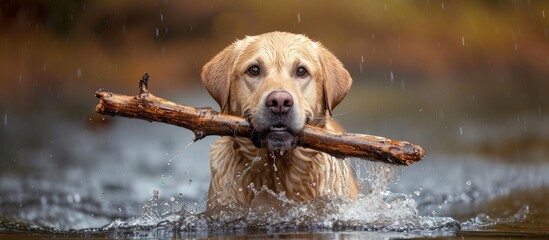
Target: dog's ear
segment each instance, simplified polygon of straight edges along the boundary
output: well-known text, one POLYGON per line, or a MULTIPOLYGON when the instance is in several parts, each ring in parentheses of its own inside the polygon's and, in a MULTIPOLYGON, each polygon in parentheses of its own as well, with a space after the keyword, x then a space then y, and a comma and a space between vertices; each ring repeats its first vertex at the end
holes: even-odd
POLYGON ((326 109, 329 111, 330 115, 332 114, 332 110, 340 103, 347 94, 350 88, 352 83, 352 79, 348 71, 344 68, 342 63, 329 51, 323 47, 318 47, 319 51, 319 56, 323 74, 323 91, 326 109))
POLYGON ((222 112, 229 110, 229 97, 230 91, 231 73, 236 57, 235 47, 237 43, 233 43, 218 54, 206 64, 202 67, 201 78, 203 84, 211 95, 219 105, 222 112))

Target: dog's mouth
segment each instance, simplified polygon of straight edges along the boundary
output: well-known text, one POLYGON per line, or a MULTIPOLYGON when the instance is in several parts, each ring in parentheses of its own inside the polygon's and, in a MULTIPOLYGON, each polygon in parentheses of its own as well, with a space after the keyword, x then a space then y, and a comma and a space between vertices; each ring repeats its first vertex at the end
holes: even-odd
POLYGON ((296 146, 298 137, 297 136, 297 131, 295 131, 283 124, 276 124, 269 127, 268 129, 255 131, 252 135, 252 140, 254 144, 258 148, 266 148, 270 150, 288 150, 293 148, 296 146))

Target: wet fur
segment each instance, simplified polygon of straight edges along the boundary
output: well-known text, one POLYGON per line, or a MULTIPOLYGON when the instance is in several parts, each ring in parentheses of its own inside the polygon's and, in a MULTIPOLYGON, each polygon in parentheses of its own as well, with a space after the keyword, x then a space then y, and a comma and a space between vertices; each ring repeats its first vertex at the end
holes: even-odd
MULTIPOLYGON (((280 32, 272 32, 239 40, 226 48, 203 67, 202 82, 221 107, 222 112, 246 117, 259 134, 266 132, 276 119, 265 106, 265 99, 271 91, 287 91, 293 97, 294 105, 287 116, 281 120, 293 135, 298 134, 306 123, 334 130, 343 130, 330 117, 332 109, 345 97, 352 83, 352 79, 339 60, 319 43, 313 41, 302 35, 280 32), (259 76, 251 76, 245 72, 252 65, 258 65, 262 71, 259 76), (304 66, 309 74, 305 77, 295 76, 296 67, 304 66)), ((257 148, 251 140, 243 138, 221 137, 215 143, 210 151, 211 165, 211 180, 208 197, 208 208, 233 203, 250 203, 254 196, 253 189, 258 190, 265 186, 277 193, 284 192, 288 198, 298 201, 305 201, 324 195, 331 194, 355 198, 358 193, 358 187, 347 160, 337 159, 325 153, 299 147, 273 150, 257 148)))

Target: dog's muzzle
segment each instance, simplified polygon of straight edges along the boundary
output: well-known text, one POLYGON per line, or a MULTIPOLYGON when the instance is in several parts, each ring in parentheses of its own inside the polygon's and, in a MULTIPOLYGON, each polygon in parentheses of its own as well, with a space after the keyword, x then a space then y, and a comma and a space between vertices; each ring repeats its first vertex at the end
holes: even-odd
POLYGON ((266 98, 264 116, 262 116, 262 120, 258 125, 252 135, 252 140, 255 146, 259 148, 266 148, 272 150, 288 150, 294 148, 297 142, 297 135, 298 131, 292 128, 292 119, 294 118, 292 109, 294 104, 293 98, 287 91, 272 91, 266 98))

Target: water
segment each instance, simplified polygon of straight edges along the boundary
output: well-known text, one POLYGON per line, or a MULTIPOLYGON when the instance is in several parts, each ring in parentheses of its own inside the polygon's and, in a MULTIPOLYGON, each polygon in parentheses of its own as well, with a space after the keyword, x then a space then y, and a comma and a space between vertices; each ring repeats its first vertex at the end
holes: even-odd
MULTIPOLYGON (((136 120, 120 119, 110 123, 108 118, 86 120, 87 127, 83 129, 80 122, 62 120, 53 114, 34 119, 9 115, 11 119, 20 119, 5 127, 5 149, 18 149, 14 151, 4 150, 0 179, 0 237, 21 238, 37 237, 50 238, 58 236, 122 238, 133 237, 200 237, 223 236, 282 237, 318 237, 333 238, 346 237, 369 238, 462 237, 494 237, 509 236, 535 238, 547 237, 549 230, 549 204, 543 196, 549 196, 549 165, 538 161, 508 163, 485 155, 458 153, 428 153, 425 160, 408 167, 397 167, 351 159, 361 184, 363 195, 353 202, 331 196, 322 197, 307 203, 297 203, 267 189, 255 192, 257 198, 249 205, 232 205, 205 212, 204 206, 209 182, 208 150, 215 138, 207 138, 189 145, 194 137, 190 131, 136 120), (51 127, 35 128, 34 120, 51 127), (31 141, 35 143, 28 145, 14 144, 31 141)), ((469 131, 456 135, 468 137, 469 131)), ((193 105, 212 105, 212 103, 188 104, 193 105)))

